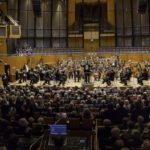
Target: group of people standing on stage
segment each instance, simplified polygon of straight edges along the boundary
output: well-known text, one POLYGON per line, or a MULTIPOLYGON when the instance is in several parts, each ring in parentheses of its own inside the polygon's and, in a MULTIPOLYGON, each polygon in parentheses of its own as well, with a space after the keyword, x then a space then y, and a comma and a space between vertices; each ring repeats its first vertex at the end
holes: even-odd
POLYGON ((76 60, 70 59, 66 59, 59 60, 55 66, 41 63, 37 64, 34 68, 29 69, 28 65, 25 64, 23 68, 17 71, 16 72, 16 78, 19 82, 20 83, 25 82, 29 80, 31 85, 37 83, 39 82, 37 81, 43 81, 43 84, 51 84, 51 81, 56 81, 57 84, 58 82, 58 86, 63 85, 65 85, 67 79, 73 79, 75 83, 76 82, 80 82, 83 78, 85 83, 89 83, 92 82, 91 76, 92 77, 93 77, 95 82, 96 81, 102 81, 102 84, 106 83, 107 85, 111 85, 112 81, 116 80, 120 80, 121 84, 127 85, 131 78, 133 76, 137 78, 137 83, 143 85, 143 80, 148 80, 149 76, 148 67, 149 69, 149 62, 145 63, 141 63, 139 68, 139 64, 134 64, 133 65, 131 61, 126 62, 122 60, 117 56, 114 56, 110 58, 97 57, 95 56, 96 57, 91 57, 89 58, 85 57, 81 59, 76 60))

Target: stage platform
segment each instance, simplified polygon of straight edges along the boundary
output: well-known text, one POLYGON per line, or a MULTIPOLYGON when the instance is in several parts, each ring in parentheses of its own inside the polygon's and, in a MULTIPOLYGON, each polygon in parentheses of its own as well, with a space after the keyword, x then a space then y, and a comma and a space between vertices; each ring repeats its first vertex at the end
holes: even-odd
MULTIPOLYGON (((91 79, 92 88, 93 87, 137 87, 142 86, 137 83, 137 79, 135 78, 131 78, 131 80, 129 81, 127 86, 126 86, 123 84, 119 82, 121 81, 117 80, 113 81, 111 85, 109 86, 105 83, 106 84, 102 84, 102 80, 98 81, 93 81, 93 79, 91 79)), ((84 84, 84 87, 86 87, 83 80, 82 80, 79 82, 74 82, 74 80, 73 79, 69 79, 64 86, 65 87, 82 87, 84 84)), ((19 85, 24 86, 28 84, 28 86, 30 82, 28 80, 26 83, 22 83, 20 85, 17 80, 16 82, 10 83, 10 85, 14 85, 19 86, 19 85)), ((143 81, 143 86, 150 86, 150 79, 147 81, 143 81)), ((53 81, 52 80, 50 85, 44 85, 47 86, 52 86, 56 85, 57 87, 58 83, 58 82, 53 81)), ((36 85, 35 83, 34 86, 43 86, 43 81, 39 81, 36 85)), ((62 88, 62 85, 61 86, 62 88)))

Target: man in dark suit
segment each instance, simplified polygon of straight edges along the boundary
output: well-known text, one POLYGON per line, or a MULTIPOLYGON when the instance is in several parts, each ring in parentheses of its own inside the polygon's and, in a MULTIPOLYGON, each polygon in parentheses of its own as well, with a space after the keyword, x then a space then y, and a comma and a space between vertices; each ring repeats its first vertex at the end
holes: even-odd
POLYGON ((7 88, 9 82, 8 75, 7 77, 6 72, 2 77, 3 87, 6 88, 7 88))
POLYGON ((91 66, 88 61, 83 65, 84 69, 84 73, 85 83, 90 83, 90 79, 91 71, 91 66))
POLYGON ((19 74, 19 83, 22 83, 23 79, 23 69, 20 69, 19 74))

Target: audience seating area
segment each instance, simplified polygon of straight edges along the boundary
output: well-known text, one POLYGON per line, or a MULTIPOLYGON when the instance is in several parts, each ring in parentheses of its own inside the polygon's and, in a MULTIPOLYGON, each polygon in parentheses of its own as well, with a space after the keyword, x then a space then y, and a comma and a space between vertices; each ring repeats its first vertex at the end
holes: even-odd
POLYGON ((53 86, 54 87, 15 86, 11 86, 6 89, 0 89, 0 106, 1 110, 0 115, 1 116, 0 123, 0 147, 9 150, 25 150, 29 149, 32 150, 38 149, 45 150, 47 144, 49 128, 49 124, 67 124, 69 132, 69 134, 75 134, 81 136, 91 136, 92 142, 92 150, 97 148, 103 150, 122 150, 122 148, 133 150, 149 150, 144 148, 145 146, 150 148, 150 117, 149 119, 150 111, 150 91, 149 87, 127 88, 96 88, 92 89, 74 87, 74 88, 57 87, 53 86))

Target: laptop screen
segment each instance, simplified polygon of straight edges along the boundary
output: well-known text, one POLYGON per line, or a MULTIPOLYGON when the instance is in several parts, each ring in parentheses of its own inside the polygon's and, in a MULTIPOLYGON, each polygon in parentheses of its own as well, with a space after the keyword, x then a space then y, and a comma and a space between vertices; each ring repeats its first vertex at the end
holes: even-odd
POLYGON ((67 135, 67 126, 65 125, 50 125, 50 134, 53 135, 67 135))

